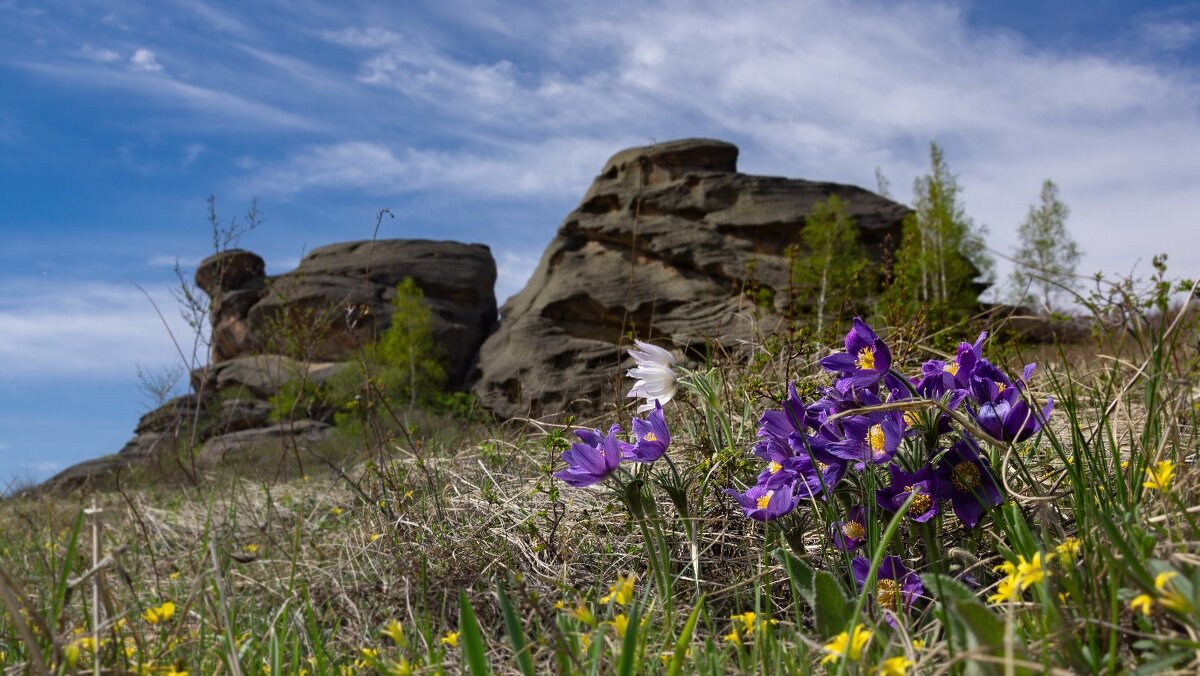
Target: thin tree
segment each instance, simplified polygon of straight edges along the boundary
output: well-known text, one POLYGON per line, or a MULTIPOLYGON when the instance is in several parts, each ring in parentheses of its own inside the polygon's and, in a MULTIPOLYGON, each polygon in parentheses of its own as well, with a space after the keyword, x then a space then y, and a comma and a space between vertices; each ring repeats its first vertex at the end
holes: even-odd
POLYGON ((1044 311, 1051 312, 1057 296, 1075 287, 1075 270, 1082 254, 1066 225, 1070 210, 1060 198, 1058 186, 1052 180, 1045 180, 1042 186, 1039 204, 1031 207, 1019 230, 1019 242, 1014 253, 1015 267, 1011 276, 1015 299, 1020 304, 1029 304, 1039 299, 1044 311))
POLYGON ((802 297, 813 297, 813 306, 816 316, 818 335, 823 335, 826 320, 830 319, 834 293, 842 293, 844 298, 853 296, 862 285, 866 258, 859 240, 859 232, 852 219, 846 214, 845 203, 833 194, 827 201, 817 203, 806 219, 800 238, 804 251, 793 259, 793 284, 802 297))

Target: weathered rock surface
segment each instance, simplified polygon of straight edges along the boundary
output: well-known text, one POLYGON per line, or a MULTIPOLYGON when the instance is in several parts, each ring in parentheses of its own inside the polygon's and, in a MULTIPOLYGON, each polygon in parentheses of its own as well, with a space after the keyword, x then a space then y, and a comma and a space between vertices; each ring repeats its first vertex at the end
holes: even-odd
POLYGON ((395 287, 408 276, 416 282, 433 312, 435 341, 443 349, 450 387, 461 387, 471 375, 477 350, 496 323, 497 311, 494 290, 496 267, 488 246, 425 240, 380 240, 334 244, 313 250, 304 257, 295 271, 266 278, 260 258, 242 250, 230 251, 205 259, 197 269, 196 283, 212 297, 213 345, 211 359, 213 364, 261 353, 282 352, 281 343, 301 337, 308 341, 311 360, 330 361, 350 356, 359 346, 376 340, 391 325, 395 287))
POLYGON ((202 446, 198 455, 198 462, 203 466, 214 466, 227 459, 229 455, 266 447, 273 447, 281 450, 290 449, 294 443, 310 443, 327 438, 332 432, 332 427, 325 423, 309 420, 298 420, 261 428, 247 429, 210 438, 202 446))
POLYGON ((855 186, 736 173, 737 147, 720 141, 693 139, 624 150, 610 159, 577 208, 566 217, 525 288, 504 305, 499 329, 482 345, 479 364, 482 375, 474 389, 485 405, 502 416, 539 415, 565 410, 574 401, 588 402, 588 407, 623 396, 621 374, 630 364, 623 354, 628 332, 666 347, 698 349, 708 337, 730 348, 755 336, 756 329, 773 330, 786 299, 790 265, 784 254, 786 246, 799 243, 800 231, 814 204, 836 194, 843 201, 871 258, 881 260, 885 240, 898 241, 906 207, 855 186), (757 309, 744 292, 755 285, 775 291, 776 308, 757 309))

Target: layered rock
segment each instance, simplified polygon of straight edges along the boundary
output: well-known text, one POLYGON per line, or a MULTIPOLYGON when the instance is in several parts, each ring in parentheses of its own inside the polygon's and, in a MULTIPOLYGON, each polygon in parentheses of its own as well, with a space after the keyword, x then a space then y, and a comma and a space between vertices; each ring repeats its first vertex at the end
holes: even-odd
POLYGON ((283 351, 287 341, 302 340, 310 361, 333 361, 347 357, 362 345, 375 341, 391 325, 395 288, 404 278, 413 278, 433 312, 435 341, 443 350, 450 387, 460 387, 470 378, 477 350, 496 322, 497 313, 494 289, 496 270, 489 248, 483 245, 423 240, 380 240, 334 244, 310 251, 294 271, 273 277, 265 277, 261 257, 242 250, 227 251, 204 260, 197 269, 196 282, 212 299, 213 338, 211 360, 214 364, 250 355, 283 351))
POLYGON ((612 156, 577 208, 566 217, 525 288, 503 306, 500 328, 482 345, 479 364, 482 375, 474 390, 488 408, 504 416, 539 415, 569 409, 574 401, 592 410, 601 402, 620 398, 628 334, 665 346, 699 352, 707 339, 730 348, 775 328, 787 297, 790 264, 784 249, 799 242, 805 219, 817 203, 837 195, 856 224, 869 256, 879 262, 887 239, 897 242, 908 208, 855 186, 737 173, 737 146, 719 141, 694 139, 629 149, 612 156), (774 291, 775 307, 761 308, 746 296, 749 288, 774 291))

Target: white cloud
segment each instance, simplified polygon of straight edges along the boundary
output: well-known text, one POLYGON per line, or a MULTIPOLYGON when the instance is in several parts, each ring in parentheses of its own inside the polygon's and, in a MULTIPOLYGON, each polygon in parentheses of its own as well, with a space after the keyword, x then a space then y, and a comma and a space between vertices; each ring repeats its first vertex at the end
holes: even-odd
MULTIPOLYGON (((264 183, 280 193, 331 187, 387 192, 446 190, 474 196, 531 197, 551 190, 580 196, 606 157, 626 145, 701 134, 739 143, 742 171, 854 183, 874 188, 874 168, 883 168, 898 199, 907 201, 912 179, 925 168, 929 140, 939 140, 962 184, 968 213, 991 229, 990 245, 1003 252, 1015 245, 1015 229, 1045 178, 1056 180, 1074 212, 1071 224, 1087 253, 1082 269, 1126 270, 1132 257, 1148 258, 1191 231, 1199 205, 1192 186, 1200 182, 1200 81, 1195 70, 1096 51, 1057 52, 1036 47, 1014 33, 969 25, 960 4, 767 2, 733 8, 722 3, 567 4, 552 12, 518 14, 509 36, 509 49, 489 48, 487 58, 465 56, 459 45, 382 21, 370 28, 327 33, 325 38, 359 55, 358 81, 432 109, 429 118, 454 122, 445 132, 460 140, 455 151, 427 151, 381 141, 328 144, 288 158, 263 173, 264 183)), ((1193 40, 1190 24, 1150 25, 1162 44, 1177 49, 1193 40)), ((1200 254, 1183 254, 1194 265, 1200 254)))
POLYGON ((193 143, 186 146, 184 151, 184 155, 182 163, 185 168, 189 166, 196 161, 201 154, 207 150, 205 145, 198 143, 193 143))
POLYGON ((1144 42, 1152 47, 1168 51, 1175 51, 1187 49, 1200 39, 1200 22, 1176 21, 1163 20, 1143 23, 1140 27, 1140 34, 1144 42))
POLYGON ((86 58, 99 63, 110 63, 121 60, 121 57, 119 53, 110 49, 102 48, 98 49, 89 44, 84 44, 80 49, 80 55, 86 58))
POLYGON ((141 71, 152 72, 157 72, 162 70, 162 66, 158 63, 154 52, 147 49, 141 48, 136 50, 130 58, 130 62, 132 69, 141 71))
MULTIPOLYGON (((53 284, 45 278, 34 280, 0 280, 0 363, 5 364, 5 378, 13 380, 36 379, 40 381, 91 377, 112 378, 127 381, 135 377, 138 365, 151 369, 180 362, 180 357, 167 330, 150 300, 132 284, 109 284, 93 281, 72 281, 53 284)), ((194 337, 181 315, 168 287, 152 287, 147 290, 185 354, 191 356, 194 337)))
POLYGON ((340 189, 392 194, 431 190, 455 191, 471 198, 515 198, 532 199, 565 195, 581 195, 605 158, 623 142, 568 138, 542 143, 514 143, 507 146, 458 151, 425 150, 410 148, 397 151, 380 142, 352 141, 312 147, 262 171, 245 185, 245 189, 256 194, 293 195, 311 189, 340 189))

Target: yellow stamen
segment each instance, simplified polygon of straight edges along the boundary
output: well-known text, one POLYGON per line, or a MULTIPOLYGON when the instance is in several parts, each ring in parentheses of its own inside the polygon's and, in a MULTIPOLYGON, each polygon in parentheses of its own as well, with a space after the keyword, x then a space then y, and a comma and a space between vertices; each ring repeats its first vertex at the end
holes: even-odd
POLYGON ((653 432, 649 432, 643 437, 644 441, 653 442, 658 441, 656 436, 653 432))
POLYGON ((981 482, 981 474, 977 465, 968 461, 962 461, 953 467, 951 474, 951 480, 954 487, 961 492, 970 492, 977 488, 981 482))
POLYGON ((856 360, 856 367, 860 370, 875 370, 875 365, 874 350, 870 347, 861 349, 856 360))
POLYGON ((888 609, 895 610, 900 594, 899 584, 894 579, 880 579, 877 583, 877 596, 880 606, 888 609))
POLYGON ((774 461, 770 461, 768 465, 768 470, 769 468, 770 473, 774 474, 778 472, 782 469, 782 465, 779 463, 774 461))
POLYGON ((773 494, 774 494, 774 490, 768 490, 765 494, 757 499, 757 509, 766 509, 773 494))
POLYGON ((953 376, 956 376, 959 369, 959 365, 957 361, 953 362, 950 362, 945 365, 943 370, 953 376))
POLYGON ((854 540, 861 540, 865 535, 865 529, 863 525, 856 521, 848 521, 843 524, 841 531, 845 537, 854 540))
POLYGON ((884 454, 886 442, 885 434, 880 424, 876 424, 869 428, 866 439, 870 448, 875 456, 880 456, 884 454))

